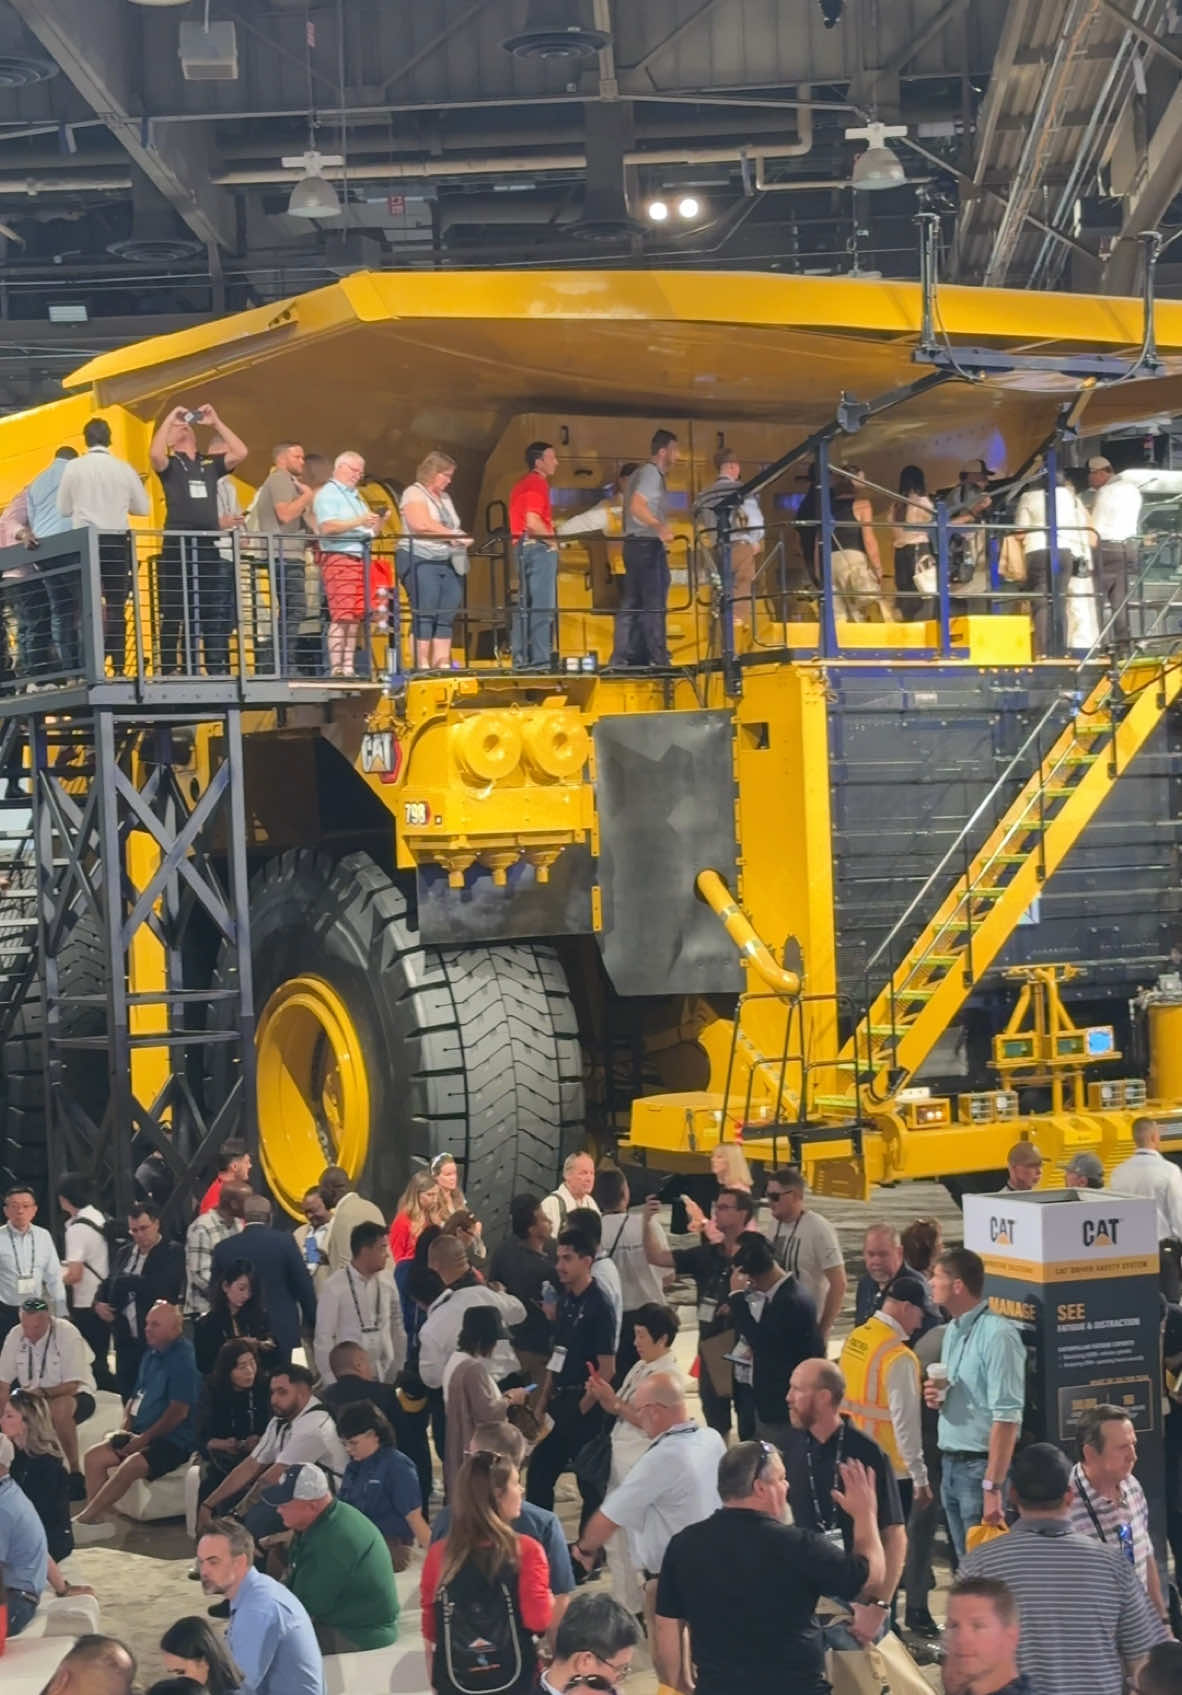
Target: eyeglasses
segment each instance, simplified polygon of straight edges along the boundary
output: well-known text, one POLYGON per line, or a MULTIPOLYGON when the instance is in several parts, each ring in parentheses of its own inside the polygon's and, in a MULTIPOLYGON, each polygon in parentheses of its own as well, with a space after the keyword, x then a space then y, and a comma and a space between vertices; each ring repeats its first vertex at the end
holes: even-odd
POLYGON ((752 1475, 752 1489, 757 1481, 762 1480, 769 1464, 778 1452, 775 1446, 763 1439, 758 1439, 758 1445, 761 1451, 761 1455, 752 1475))

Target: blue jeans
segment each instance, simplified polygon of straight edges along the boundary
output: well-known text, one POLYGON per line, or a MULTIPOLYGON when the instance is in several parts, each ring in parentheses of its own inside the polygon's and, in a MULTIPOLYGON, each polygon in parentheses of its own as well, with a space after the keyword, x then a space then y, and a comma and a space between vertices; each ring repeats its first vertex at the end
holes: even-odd
POLYGON ((950 1535, 958 1559, 964 1559, 967 1533, 982 1520, 983 1491, 982 1486, 987 1473, 987 1457, 959 1458, 944 1452, 942 1458, 941 1498, 950 1535))
POLYGON ((556 545, 540 540, 528 540, 520 543, 518 550, 518 601, 514 617, 511 643, 513 662, 516 666, 549 666, 552 661, 556 615, 558 553, 556 545))
POLYGON ((8 1633, 11 1638, 19 1635, 31 1621, 37 1609, 39 1597, 10 1589, 7 1594, 8 1633))

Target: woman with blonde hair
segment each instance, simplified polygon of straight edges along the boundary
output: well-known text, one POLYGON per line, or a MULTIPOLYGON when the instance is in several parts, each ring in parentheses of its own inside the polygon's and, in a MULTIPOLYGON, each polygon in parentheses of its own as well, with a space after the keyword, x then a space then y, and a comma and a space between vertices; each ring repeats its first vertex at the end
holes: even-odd
POLYGON ((467 551, 474 539, 464 531, 448 491, 457 465, 453 458, 439 450, 428 453, 417 468, 416 480, 404 490, 399 504, 403 531, 410 553, 410 575, 416 669, 450 669, 453 625, 462 599, 462 579, 468 571, 467 551))
POLYGON ((0 1414, 0 1431, 13 1445, 14 1457, 8 1474, 30 1501, 45 1530, 49 1556, 48 1577, 55 1594, 92 1594, 94 1590, 68 1584, 55 1562, 66 1559, 75 1548, 70 1515, 69 1481, 63 1451, 53 1425, 48 1397, 40 1390, 14 1387, 0 1414))
POLYGON ((442 1216, 441 1221, 445 1228, 460 1214, 472 1221, 472 1241, 461 1231, 472 1259, 484 1259, 486 1250, 482 1237, 482 1225, 469 1208, 458 1180, 458 1165, 455 1155, 445 1151, 433 1157, 429 1168, 438 1183, 442 1216))
MULTIPOLYGON (((719 1189, 734 1188, 749 1194, 753 1188, 753 1179, 741 1146, 734 1141, 718 1143, 711 1155, 711 1171, 717 1182, 719 1189)), ((709 1214, 687 1193, 683 1198, 689 1228, 702 1233, 711 1223, 709 1214)))
POLYGON ((414 1257, 416 1243, 424 1228, 431 1224, 442 1226, 451 1208, 444 1209, 439 1183, 432 1169, 414 1171, 401 1197, 389 1233, 391 1255, 395 1266, 414 1257))
POLYGON ((467 1668, 479 1662, 481 1626, 487 1626, 486 1606, 502 1595, 508 1598, 512 1613, 508 1662, 498 1668, 497 1695, 525 1695, 536 1687, 538 1669, 535 1639, 548 1629, 553 1608, 547 1558, 539 1542, 512 1529, 521 1513, 524 1495, 516 1465, 502 1456, 480 1451, 465 1460, 456 1477, 447 1536, 431 1546, 424 1564, 420 1588, 422 1633, 427 1652, 430 1684, 436 1695, 453 1695, 467 1668))

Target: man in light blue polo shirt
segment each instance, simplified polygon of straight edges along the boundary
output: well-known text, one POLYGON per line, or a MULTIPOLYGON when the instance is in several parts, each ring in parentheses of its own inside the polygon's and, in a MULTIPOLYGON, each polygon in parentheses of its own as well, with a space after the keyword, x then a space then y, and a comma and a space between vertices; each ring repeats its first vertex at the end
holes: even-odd
POLYGON ((15 1455, 13 1445, 8 1437, 0 1435, 0 1572, 3 1576, 6 1593, 9 1636, 18 1635, 32 1619, 47 1581, 48 1569, 48 1550, 45 1530, 29 1499, 8 1474, 15 1455))
POLYGON ((1026 1351, 1020 1332, 1011 1321, 992 1311, 984 1295, 985 1265, 978 1255, 964 1248, 945 1251, 931 1273, 931 1297, 951 1315, 942 1342, 941 1365, 946 1376, 943 1382, 928 1380, 923 1390, 927 1405, 939 1408, 938 1443, 942 1458, 942 1500, 949 1529, 958 1557, 964 1558, 967 1532, 979 1522, 1000 1524, 1003 1518, 1005 1482, 1021 1425, 1025 1402, 1026 1351))
MULTIPOLYGON (((18 625, 27 623, 25 664, 32 670, 44 669, 52 659, 47 647, 50 635, 63 669, 72 672, 77 669, 78 577, 57 573, 41 583, 33 579, 22 586, 17 613, 18 625)), ((61 446, 48 466, 28 487, 28 528, 34 544, 72 529, 72 523, 58 509, 58 491, 67 463, 80 457, 73 447, 61 446)))
POLYGON ((225 1596, 231 1605, 227 1647, 245 1678, 239 1695, 324 1695, 323 1661, 312 1622, 301 1602, 284 1585, 253 1569, 254 1538, 237 1519, 217 1519, 199 1540, 196 1557, 204 1592, 225 1596))

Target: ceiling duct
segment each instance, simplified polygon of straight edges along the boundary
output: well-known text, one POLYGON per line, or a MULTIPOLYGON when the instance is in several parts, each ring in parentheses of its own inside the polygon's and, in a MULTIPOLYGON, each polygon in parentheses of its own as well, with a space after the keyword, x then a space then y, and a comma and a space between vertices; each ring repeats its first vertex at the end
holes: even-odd
POLYGON ((198 22, 182 21, 179 26, 179 57, 184 78, 188 81, 235 81, 238 77, 238 56, 235 24, 231 21, 198 22))
POLYGON ((53 61, 36 55, 3 51, 0 55, 0 89, 16 89, 33 86, 49 80, 58 74, 60 67, 53 61))
POLYGON ((581 213, 573 223, 564 226, 567 233, 583 240, 614 241, 640 234, 642 227, 630 214, 625 181, 625 155, 634 144, 634 112, 631 102, 595 102, 585 106, 586 182, 581 213))
POLYGON ((106 252, 131 264, 157 268, 185 262, 204 252, 199 241, 179 237, 137 238, 133 237, 107 244, 106 252))
POLYGON ((585 26, 582 20, 583 8, 579 0, 528 0, 523 30, 502 42, 503 49, 518 59, 577 60, 592 58, 609 45, 612 36, 606 31, 585 26))

